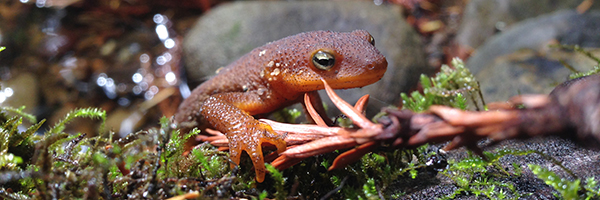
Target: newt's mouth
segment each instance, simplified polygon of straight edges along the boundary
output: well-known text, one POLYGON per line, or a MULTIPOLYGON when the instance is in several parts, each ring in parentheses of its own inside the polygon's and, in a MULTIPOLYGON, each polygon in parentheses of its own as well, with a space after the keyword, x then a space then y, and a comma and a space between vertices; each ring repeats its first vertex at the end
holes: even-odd
POLYGON ((335 78, 324 78, 333 89, 343 89, 350 88, 361 87, 372 84, 378 81, 383 77, 387 67, 387 62, 384 61, 375 65, 369 66, 364 67, 364 71, 358 73, 355 71, 341 72, 337 74, 335 78))
POLYGON ((356 75, 348 76, 342 74, 338 74, 337 76, 326 77, 328 76, 322 76, 317 79, 307 79, 303 80, 303 87, 301 90, 311 91, 324 89, 324 86, 322 80, 324 80, 329 84, 331 88, 336 89, 346 89, 359 87, 363 87, 374 83, 380 80, 383 76, 386 70, 385 68, 375 68, 378 70, 370 70, 369 73, 364 73, 356 75))
POLYGON ((343 89, 361 87, 369 85, 374 83, 378 81, 383 77, 384 73, 372 73, 354 77, 347 77, 336 79, 332 81, 327 81, 330 86, 334 89, 343 89))
POLYGON ((375 83, 381 79, 386 71, 387 67, 387 61, 383 58, 381 61, 368 65, 357 68, 353 68, 338 70, 331 70, 324 73, 313 73, 297 75, 291 75, 282 77, 282 81, 287 84, 287 88, 282 91, 306 92, 324 89, 324 86, 322 80, 324 80, 334 89, 346 89, 366 86, 375 83))

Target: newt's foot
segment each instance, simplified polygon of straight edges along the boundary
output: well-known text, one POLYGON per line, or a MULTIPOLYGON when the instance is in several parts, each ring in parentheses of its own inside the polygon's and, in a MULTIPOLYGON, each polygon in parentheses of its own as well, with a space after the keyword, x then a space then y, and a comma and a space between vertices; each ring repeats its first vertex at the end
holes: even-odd
POLYGON ((257 120, 252 116, 231 104, 215 97, 209 97, 204 103, 202 107, 201 113, 211 126, 225 134, 228 140, 230 151, 230 157, 235 164, 239 164, 242 150, 246 151, 252 160, 256 173, 256 181, 263 182, 266 171, 261 145, 264 142, 270 143, 276 146, 279 153, 283 152, 286 148, 285 135, 278 134, 268 125, 257 120))
POLYGON ((263 142, 267 142, 276 146, 278 153, 282 153, 286 148, 286 144, 284 140, 285 135, 276 134, 269 125, 262 123, 255 119, 254 121, 243 125, 237 130, 229 133, 224 133, 229 141, 230 157, 237 164, 239 164, 242 150, 246 151, 252 160, 256 174, 256 180, 259 182, 263 182, 265 176, 266 170, 264 163, 264 159, 261 146, 263 142))

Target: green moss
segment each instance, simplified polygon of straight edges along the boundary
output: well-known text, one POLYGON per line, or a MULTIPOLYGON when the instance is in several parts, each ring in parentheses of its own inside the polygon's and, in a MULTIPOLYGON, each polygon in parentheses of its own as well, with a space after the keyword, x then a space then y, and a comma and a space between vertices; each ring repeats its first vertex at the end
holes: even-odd
POLYGON ((268 194, 268 193, 267 191, 263 191, 259 194, 258 198, 253 197, 252 199, 256 199, 263 200, 267 198, 268 194))
MULTIPOLYGON (((504 180, 521 176, 522 172, 519 165, 513 163, 511 172, 500 165, 499 160, 506 155, 521 156, 532 154, 537 154, 559 166, 568 173, 572 175, 572 172, 563 166, 560 162, 541 152, 533 150, 524 151, 507 149, 502 149, 495 152, 483 152, 484 158, 472 155, 459 161, 449 161, 449 167, 441 173, 450 178, 460 188, 442 199, 452 199, 461 194, 473 194, 477 196, 482 195, 491 199, 507 199, 505 198, 517 199, 524 196, 516 190, 514 185, 503 181, 504 180)), ((533 172, 541 178, 541 176, 548 177, 552 172, 535 165, 534 169, 530 166, 533 172), (543 175, 537 174, 542 172, 543 175)), ((562 181, 559 185, 561 186, 568 185, 562 181)), ((551 180, 557 180, 556 177, 552 177, 551 180)), ((562 197, 569 198, 563 194, 562 197)), ((548 181, 546 183, 552 186, 548 181)))
POLYGON ((563 199, 596 199, 600 198, 600 188, 597 182, 594 177, 590 177, 583 181, 578 178, 572 181, 568 180, 557 175, 553 172, 538 165, 532 164, 527 165, 535 175, 549 185, 559 192, 559 196, 563 199))
POLYGON ((409 97, 406 93, 401 93, 401 97, 403 101, 404 109, 408 109, 415 112, 422 112, 427 110, 432 105, 446 105, 466 110, 469 104, 468 99, 471 99, 471 104, 479 110, 477 99, 481 100, 483 105, 485 105, 479 89, 479 83, 464 64, 462 60, 456 58, 451 61, 453 68, 447 65, 443 65, 440 71, 434 77, 430 78, 422 74, 420 78, 420 82, 423 89, 423 93, 416 91, 412 92, 409 97))
POLYGON ((17 155, 25 155, 32 154, 29 152, 20 152, 8 151, 11 149, 19 149, 25 151, 31 151, 33 144, 28 138, 34 134, 44 121, 35 124, 23 132, 18 131, 18 127, 22 125, 23 117, 29 117, 21 111, 25 108, 18 109, 6 108, 1 111, 13 111, 18 115, 13 117, 8 118, 4 112, 0 113, 2 121, 0 121, 0 170, 17 170, 21 168, 18 166, 24 162, 22 157, 17 155))
POLYGON ((126 195, 135 199, 145 197, 164 198, 186 193, 191 190, 201 191, 203 196, 232 196, 233 187, 245 190, 251 188, 238 180, 229 167, 228 155, 209 145, 202 146, 191 152, 190 156, 183 156, 183 141, 198 134, 199 130, 194 130, 180 137, 178 131, 173 131, 167 118, 161 119, 161 128, 132 133, 118 140, 112 140, 112 132, 104 133, 105 111, 93 108, 77 109, 70 112, 60 121, 40 136, 33 135, 44 122, 44 120, 31 126, 21 133, 16 127, 22 124, 22 118, 32 119, 26 114, 22 113, 22 109, 2 108, 0 114, 0 135, 3 139, 0 145, 0 164, 2 168, 0 184, 0 197, 12 199, 27 198, 81 198, 114 199, 113 195, 126 195), (102 121, 96 137, 85 137, 86 133, 68 134, 64 132, 67 125, 78 117, 97 119, 102 121), (24 152, 11 152, 14 146, 31 146, 32 155, 24 159, 13 156, 24 152), (7 118, 5 112, 17 113, 17 117, 7 118), (10 193, 6 192, 6 187, 15 192, 10 193))
MULTIPOLYGON (((461 194, 469 194, 477 196, 484 196, 490 199, 517 199, 523 196, 515 189, 515 186, 501 180, 516 176, 518 174, 512 174, 505 170, 499 163, 499 159, 507 155, 525 155, 537 152, 531 151, 501 150, 494 153, 490 152, 484 152, 485 158, 472 155, 459 161, 449 161, 449 168, 441 172, 455 183, 458 188, 451 194, 441 199, 452 199, 461 194)), ((515 169, 516 171, 519 167, 517 165, 515 169)))
POLYGON ((591 199, 595 199, 600 198, 600 186, 598 183, 598 182, 595 177, 589 177, 584 181, 584 185, 583 186, 586 192, 585 191, 586 200, 591 199))
POLYGON ((21 117, 26 119, 32 123, 36 123, 37 121, 36 117, 30 114, 22 112, 25 108, 25 106, 21 106, 20 108, 4 107, 0 107, 0 112, 11 112, 21 117))
POLYGON ((268 171, 271 177, 275 182, 276 183, 272 185, 276 190, 276 191, 275 195, 276 199, 281 200, 286 199, 287 195, 287 193, 284 187, 285 179, 280 171, 276 169, 276 168, 269 164, 265 164, 268 171))

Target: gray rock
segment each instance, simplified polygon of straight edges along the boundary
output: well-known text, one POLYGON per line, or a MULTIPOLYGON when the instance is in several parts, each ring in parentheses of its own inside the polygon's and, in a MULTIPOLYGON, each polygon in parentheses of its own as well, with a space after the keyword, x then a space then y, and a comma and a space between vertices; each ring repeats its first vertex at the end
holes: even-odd
POLYGON ((387 58, 389 64, 387 72, 382 80, 373 85, 364 87, 362 91, 349 90, 341 91, 343 98, 351 102, 368 93, 377 100, 371 103, 378 103, 378 107, 396 103, 399 99, 399 93, 407 90, 416 84, 421 73, 431 73, 432 69, 427 66, 419 37, 413 29, 404 21, 399 7, 391 5, 376 6, 371 2, 330 2, 312 1, 290 2, 245 2, 241 1, 223 5, 212 10, 200 19, 187 35, 184 41, 184 45, 186 68, 191 82, 208 79, 220 67, 225 66, 256 47, 261 46, 268 42, 280 39, 284 37, 302 32, 316 30, 350 31, 358 29, 364 29, 370 32, 376 40, 376 46, 387 58))
MULTIPOLYGON (((456 42, 461 45, 470 47, 475 49, 498 31, 508 30, 511 26, 519 21, 560 10, 570 9, 572 10, 582 3, 582 0, 491 0, 472 0, 466 5, 459 31, 456 38, 456 42)), ((600 9, 600 4, 596 3, 589 9, 594 10, 600 9)))
POLYGON ((581 71, 586 71, 592 68, 596 63, 592 60, 578 53, 569 52, 549 47, 550 44, 579 45, 583 47, 600 47, 600 40, 597 36, 600 32, 600 12, 592 12, 581 15, 573 11, 562 11, 524 21, 516 25, 509 30, 492 38, 478 49, 472 57, 467 61, 467 65, 480 82, 485 101, 503 101, 514 95, 530 93, 547 94, 558 84, 566 80, 571 72, 560 62, 562 61, 581 71))

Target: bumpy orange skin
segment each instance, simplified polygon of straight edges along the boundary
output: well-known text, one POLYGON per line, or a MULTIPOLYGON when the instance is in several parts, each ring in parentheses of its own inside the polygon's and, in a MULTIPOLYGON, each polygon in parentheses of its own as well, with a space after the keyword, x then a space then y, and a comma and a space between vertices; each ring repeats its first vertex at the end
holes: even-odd
POLYGON ((279 152, 283 152, 286 147, 284 136, 274 132, 271 127, 256 120, 252 115, 271 112, 295 102, 304 93, 325 88, 320 79, 326 80, 334 89, 342 89, 366 86, 380 80, 386 70, 387 62, 385 58, 373 45, 373 39, 367 31, 359 30, 351 32, 344 32, 318 31, 302 33, 284 38, 255 49, 219 71, 217 75, 194 89, 190 97, 182 103, 174 117, 174 121, 182 127, 212 127, 224 133, 229 141, 231 159, 238 165, 242 149, 250 155, 255 168, 257 182, 264 181, 265 169, 261 146, 263 142, 274 144, 279 152), (317 51, 327 52, 335 58, 335 62, 332 68, 325 70, 315 67, 312 60, 317 51))

